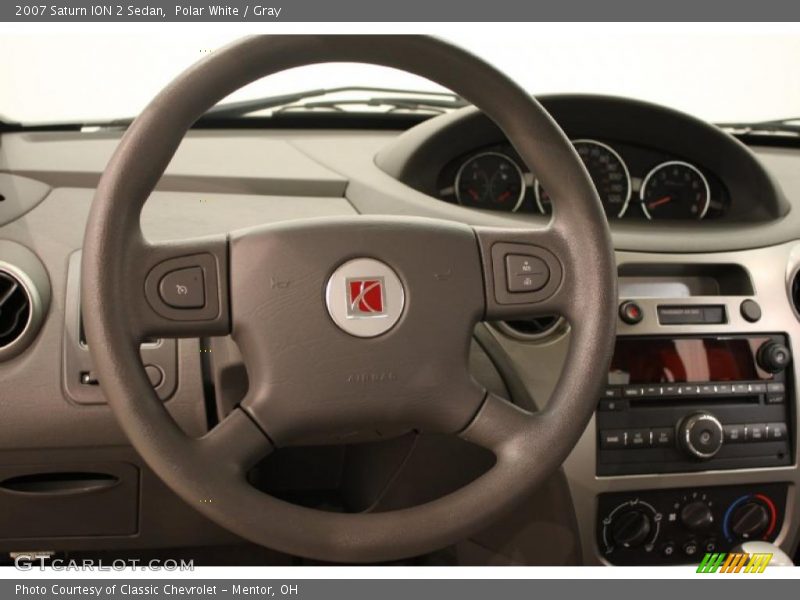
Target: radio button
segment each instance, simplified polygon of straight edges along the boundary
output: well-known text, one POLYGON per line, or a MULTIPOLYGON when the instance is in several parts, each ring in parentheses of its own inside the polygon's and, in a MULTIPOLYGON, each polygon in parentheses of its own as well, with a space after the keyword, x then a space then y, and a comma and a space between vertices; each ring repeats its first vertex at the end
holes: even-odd
POLYGON ((737 394, 745 394, 749 392, 749 388, 748 384, 734 384, 732 387, 733 392, 737 394))
POLYGON ((656 386, 648 386, 642 389, 643 395, 650 396, 656 396, 660 395, 660 387, 656 386))
POLYGON ((763 383, 758 383, 754 384, 749 384, 749 393, 765 393, 767 390, 767 385, 763 383))
POLYGON ((626 447, 627 436, 627 432, 620 430, 606 430, 600 432, 600 445, 602 449, 620 449, 626 447))
POLYGON ((623 389, 623 395, 626 397, 637 397, 642 395, 642 388, 634 386, 628 386, 623 389))
POLYGON ((599 411, 619 411, 627 409, 628 405, 627 401, 619 399, 602 399, 599 404, 599 411))
POLYGON ((785 394, 768 394, 766 398, 766 404, 781 404, 785 402, 785 394))
POLYGON ((645 429, 628 430, 627 434, 628 446, 632 448, 642 448, 650 446, 650 431, 645 429))
POLYGON ((615 398, 620 396, 622 391, 618 388, 613 387, 609 387, 604 390, 604 397, 607 398, 615 398))
POLYGON ((662 389, 662 395, 675 395, 679 394, 679 389, 677 385, 665 385, 667 386, 662 386, 661 391, 662 389))
POLYGON ((712 395, 716 393, 716 386, 715 386, 711 384, 705 384, 701 386, 700 387, 700 393, 703 395, 712 395))
POLYGON ((770 441, 785 441, 787 438, 787 427, 785 423, 770 423, 772 424, 767 424, 766 428, 767 440, 770 441))
POLYGON ((652 430, 653 447, 674 447, 674 428, 656 428, 652 430))
POLYGON ((733 391, 732 385, 728 384, 721 384, 716 386, 716 393, 719 394, 731 394, 733 391))
POLYGON ((678 429, 681 443, 686 451, 697 458, 706 459, 712 458, 721 449, 723 442, 723 428, 720 422, 709 412, 699 412, 686 417, 680 424, 678 429))
POLYGON ((696 385, 681 385, 678 392, 682 395, 697 395, 699 392, 699 387, 696 385))
POLYGON ((767 386, 766 391, 772 393, 781 393, 785 392, 785 387, 784 383, 780 382, 776 382, 772 383, 768 383, 767 386))
POLYGON ((723 425, 724 442, 729 443, 743 443, 745 440, 745 434, 744 425, 723 425))
POLYGON ((752 442, 756 443, 766 441, 766 424, 747 424, 745 427, 745 436, 747 442, 752 442))

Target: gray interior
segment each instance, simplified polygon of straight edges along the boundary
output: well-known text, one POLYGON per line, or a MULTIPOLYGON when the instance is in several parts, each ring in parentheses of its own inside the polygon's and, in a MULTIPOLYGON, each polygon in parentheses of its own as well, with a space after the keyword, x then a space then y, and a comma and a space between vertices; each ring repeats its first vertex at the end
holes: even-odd
MULTIPOLYGON (((207 560, 223 563, 226 549, 245 540, 223 529, 172 492, 133 449, 97 385, 81 383, 81 374, 95 369, 79 338, 80 276, 76 264, 95 189, 123 132, 47 132, 4 133, 0 144, 0 269, 6 262, 27 274, 40 297, 41 326, 31 326, 24 347, 0 356, 0 417, 0 548, 4 551, 130 552, 177 547, 221 549, 207 560), (33 477, 39 491, 13 489, 19 477, 33 477)), ((790 287, 799 266, 800 149, 747 146, 715 128, 669 110, 622 99, 561 97, 541 100, 570 138, 586 137, 640 145, 700 164, 714 173, 730 194, 730 212, 715 221, 663 223, 640 220, 609 223, 623 290, 626 276, 661 284, 664 295, 635 297, 645 317, 635 326, 616 319, 617 335, 784 334, 796 349, 800 326, 790 287), (656 317, 659 304, 723 305, 728 319, 725 324, 661 325, 656 317), (700 281, 706 272, 719 273, 721 265, 738 265, 750 280, 749 290, 721 276, 711 283, 700 281), (749 297, 760 305, 762 318, 752 323, 741 315, 740 304, 749 297), (676 283, 695 290, 689 297, 668 295, 676 283)), ((473 108, 431 119, 407 131, 296 129, 190 130, 144 205, 140 228, 149 242, 183 241, 261 226, 288 236, 307 218, 430 217, 475 227, 489 236, 495 227, 524 230, 547 225, 547 217, 464 208, 436 197, 435 177, 448 162, 506 141, 502 133, 473 108)), ((792 438, 791 464, 756 468, 597 477, 597 431, 593 417, 560 470, 490 519, 445 547, 416 552, 435 564, 608 564, 597 540, 599 493, 738 485, 787 484, 786 506, 775 542, 791 555, 797 551, 800 514, 795 492, 800 481, 796 437, 792 438)), ((320 509, 331 502, 319 492, 336 490, 338 503, 355 513, 382 514, 442 498, 492 469, 492 455, 463 441, 403 428, 364 445, 328 439, 322 447, 301 447, 274 454, 250 475, 256 486, 276 496, 320 509)), ((186 435, 201 436, 224 418, 246 397, 254 370, 242 357, 239 340, 210 331, 199 336, 142 345, 143 364, 157 365, 163 376, 154 392, 186 435)), ((475 326, 469 350, 471 376, 487 391, 532 412, 545 410, 563 370, 588 368, 569 359, 575 329, 562 322, 541 334, 525 335, 498 322, 523 316, 507 308, 475 326)), ((278 564, 300 559, 290 553, 251 551, 257 561, 278 564)), ((800 427, 792 386, 788 396, 793 437, 800 427)), ((788 370, 795 381, 800 372, 794 362, 788 370)), ((275 329, 291 336, 291 323, 275 329)), ((340 562, 334 553, 316 559, 340 562)), ((397 557, 375 554, 375 561, 397 557)))

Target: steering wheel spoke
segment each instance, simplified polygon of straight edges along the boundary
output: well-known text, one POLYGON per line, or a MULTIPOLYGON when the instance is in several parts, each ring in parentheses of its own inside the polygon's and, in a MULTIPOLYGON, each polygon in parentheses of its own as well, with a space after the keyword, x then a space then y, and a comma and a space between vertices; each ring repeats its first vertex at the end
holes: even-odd
POLYGON ((135 335, 141 339, 152 337, 192 337, 222 335, 230 333, 228 277, 228 246, 226 236, 217 236, 184 242, 153 244, 141 241, 135 253, 139 259, 127 284, 129 288, 128 297, 134 300, 132 326, 135 335))
POLYGON ((267 436, 242 409, 236 408, 211 430, 198 441, 202 449, 210 454, 212 459, 216 461, 226 461, 245 471, 272 452, 273 445, 267 436))

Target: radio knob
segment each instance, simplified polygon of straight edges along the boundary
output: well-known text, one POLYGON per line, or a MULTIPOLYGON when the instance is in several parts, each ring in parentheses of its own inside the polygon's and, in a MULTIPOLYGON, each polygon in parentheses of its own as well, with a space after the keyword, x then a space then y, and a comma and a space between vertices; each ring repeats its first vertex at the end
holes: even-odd
POLYGON ((791 351, 785 346, 777 342, 770 341, 762 344, 758 351, 756 356, 758 364, 761 368, 770 373, 778 373, 783 371, 788 365, 791 359, 791 351))
POLYGON ((687 528, 693 531, 700 531, 708 529, 714 524, 714 518, 711 509, 704 501, 694 501, 685 505, 682 509, 680 515, 681 523, 687 528))
POLYGON ((704 459, 710 459, 718 453, 723 443, 723 427, 713 414, 706 412, 699 412, 688 416, 678 425, 678 438, 681 445, 687 453, 697 458, 704 459))
POLYGON ((744 504, 735 511, 730 520, 730 529, 738 539, 754 539, 762 536, 769 525, 770 520, 770 516, 765 506, 758 502, 754 501, 749 501, 744 504))
POLYGON ((634 509, 624 511, 614 518, 611 527, 612 537, 615 543, 627 548, 631 548, 641 546, 648 538, 651 532, 652 525, 650 516, 642 510, 634 509))

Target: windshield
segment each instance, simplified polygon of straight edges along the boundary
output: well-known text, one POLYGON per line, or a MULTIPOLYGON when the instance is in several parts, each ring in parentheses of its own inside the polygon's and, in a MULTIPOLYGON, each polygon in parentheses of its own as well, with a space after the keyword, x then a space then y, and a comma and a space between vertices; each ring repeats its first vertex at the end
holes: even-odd
MULTIPOLYGON (((495 64, 533 94, 562 93, 596 93, 631 97, 670 106, 709 121, 730 123, 789 118, 800 115, 800 36, 794 32, 769 31, 765 33, 688 31, 675 34, 638 25, 606 32, 603 24, 569 29, 548 24, 487 24, 487 35, 477 36, 473 32, 446 36, 451 41, 495 64)), ((179 72, 209 52, 239 37, 178 34, 169 35, 124 33, 83 35, 1 35, 0 87, 0 120, 30 124, 63 123, 100 123, 135 116, 157 92, 179 72)), ((331 64, 300 68, 264 79, 238 91, 225 101, 240 101, 313 89, 365 86, 422 91, 444 91, 426 80, 394 70, 355 64, 331 64)), ((349 109, 364 109, 356 103, 348 103, 349 109)), ((368 98, 367 91, 357 97, 368 98)))

